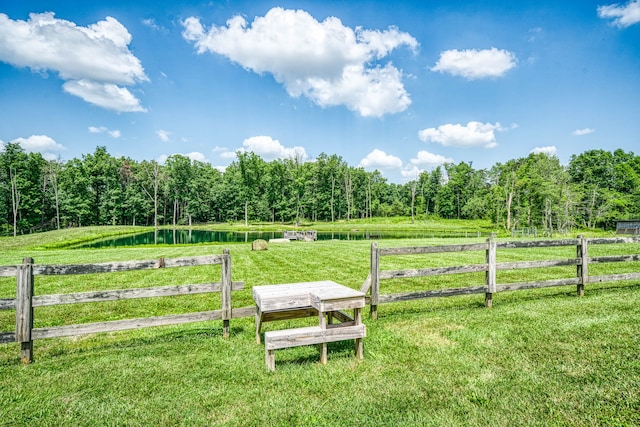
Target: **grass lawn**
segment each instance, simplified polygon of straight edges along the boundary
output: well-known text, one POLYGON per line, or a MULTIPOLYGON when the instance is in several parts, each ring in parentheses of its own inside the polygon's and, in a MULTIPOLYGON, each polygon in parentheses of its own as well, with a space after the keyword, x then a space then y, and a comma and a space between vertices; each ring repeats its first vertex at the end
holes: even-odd
MULTIPOLYGON (((631 281, 588 285, 584 298, 575 297, 575 286, 495 294, 493 309, 485 309, 482 294, 380 305, 376 322, 366 316, 365 360, 355 360, 352 341, 329 344, 329 364, 320 366, 318 348, 311 346, 276 351, 276 372, 266 371, 263 346, 255 343, 253 318, 232 320, 230 339, 222 338, 222 322, 214 322, 35 341, 33 365, 20 366, 17 344, 0 344, 0 425, 212 425, 245 426, 333 425, 380 426, 448 425, 509 426, 517 425, 640 426, 640 282, 631 281)), ((234 308, 252 305, 251 286, 328 279, 359 289, 368 274, 370 241, 271 244, 266 252, 252 252, 248 244, 169 246, 115 249, 42 249, 65 242, 57 233, 44 233, 37 239, 0 239, 0 265, 16 264, 29 255, 39 264, 63 264, 219 254, 225 246, 231 250, 234 280, 245 281, 245 290, 233 293, 234 308)), ((35 308, 35 327, 39 327, 216 309, 219 305, 219 295, 207 295, 35 308)), ((218 279, 220 266, 76 276, 36 276, 35 293, 42 294, 195 283, 218 279)), ((468 253, 418 257, 387 257, 382 259, 382 269, 413 268, 483 262, 484 254, 468 253)), ((382 293, 482 284, 482 274, 381 282, 382 293)), ((498 261, 575 257, 575 248, 500 251, 498 261)), ((498 274, 499 283, 558 274, 576 274, 575 268, 498 274)), ((457 243, 461 240, 381 240, 380 247, 457 243)), ((639 253, 636 245, 611 245, 589 248, 594 254, 639 253)), ((592 274, 639 270, 640 262, 624 265, 596 265, 592 274)), ((15 278, 0 278, 0 299, 15 296, 15 278)), ((13 329, 15 311, 0 311, 0 332, 13 329)), ((313 323, 313 318, 265 324, 267 330, 313 323)), ((80 232, 68 239, 82 239, 80 232)))

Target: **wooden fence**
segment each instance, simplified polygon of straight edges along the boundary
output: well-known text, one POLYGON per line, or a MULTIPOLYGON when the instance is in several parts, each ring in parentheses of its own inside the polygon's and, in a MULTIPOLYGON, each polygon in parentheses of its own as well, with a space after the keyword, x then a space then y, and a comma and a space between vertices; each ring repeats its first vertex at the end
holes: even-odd
POLYGON ((482 243, 419 247, 381 248, 374 242, 371 247, 370 273, 360 290, 366 293, 370 291, 370 306, 372 319, 377 319, 377 308, 379 304, 427 298, 485 293, 485 306, 492 307, 493 294, 497 292, 571 285, 576 285, 578 296, 584 295, 585 284, 592 283, 634 279, 640 279, 640 272, 589 276, 589 264, 640 261, 640 254, 590 257, 587 251, 590 245, 633 243, 640 243, 640 238, 584 238, 580 236, 575 239, 496 242, 493 237, 482 243), (465 251, 486 251, 486 262, 481 264, 405 270, 380 270, 380 256, 387 256, 433 254, 465 251), (380 281, 386 279, 410 278, 469 273, 485 272, 484 284, 477 286, 380 295, 380 281), (539 281, 498 284, 496 280, 497 270, 510 270, 557 267, 561 266, 576 266, 576 275, 572 277, 539 281), (572 246, 576 248, 576 258, 496 263, 498 249, 504 250, 520 248, 543 248, 572 246))
POLYGON ((33 361, 33 340, 39 339, 80 335, 102 332, 108 332, 156 326, 162 326, 223 319, 223 336, 228 337, 230 328, 229 323, 231 318, 253 316, 256 310, 252 307, 231 309, 231 291, 244 289, 244 282, 232 282, 231 257, 226 248, 221 255, 214 255, 185 258, 165 259, 73 265, 35 265, 33 258, 24 258, 21 265, 0 267, 0 277, 16 276, 17 280, 16 299, 0 299, 0 310, 16 309, 16 331, 0 333, 0 343, 21 342, 21 358, 24 364, 33 361), (54 306, 65 304, 83 303, 210 293, 221 292, 221 309, 210 311, 83 324, 41 328, 33 328, 35 307, 54 306), (66 275, 104 273, 162 268, 211 265, 221 264, 221 282, 198 284, 86 292, 69 294, 43 295, 34 296, 34 275, 66 275))

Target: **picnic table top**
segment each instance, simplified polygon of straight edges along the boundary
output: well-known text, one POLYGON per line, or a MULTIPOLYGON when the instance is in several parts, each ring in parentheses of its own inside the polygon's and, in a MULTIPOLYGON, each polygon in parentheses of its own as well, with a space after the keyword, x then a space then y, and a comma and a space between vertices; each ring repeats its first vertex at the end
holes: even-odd
POLYGON ((312 299, 319 300, 324 302, 329 301, 364 298, 364 293, 350 288, 332 281, 320 281, 260 286, 253 287, 253 297, 259 310, 262 312, 282 310, 293 310, 312 306, 312 299))

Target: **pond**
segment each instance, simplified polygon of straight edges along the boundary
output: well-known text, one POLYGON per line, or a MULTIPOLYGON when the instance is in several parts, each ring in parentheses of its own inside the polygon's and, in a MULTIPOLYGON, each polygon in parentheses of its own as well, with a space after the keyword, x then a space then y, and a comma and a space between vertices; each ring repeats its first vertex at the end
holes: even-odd
MULTIPOLYGON (((100 248, 163 244, 192 244, 218 242, 223 243, 230 243, 251 242, 257 239, 262 239, 266 240, 283 237, 283 231, 254 231, 246 232, 226 231, 178 230, 162 229, 133 235, 119 236, 74 246, 76 248, 100 248)), ((418 238, 449 237, 480 237, 487 234, 478 232, 456 232, 430 231, 426 230, 418 231, 363 231, 339 231, 317 232, 317 240, 356 240, 418 238)))

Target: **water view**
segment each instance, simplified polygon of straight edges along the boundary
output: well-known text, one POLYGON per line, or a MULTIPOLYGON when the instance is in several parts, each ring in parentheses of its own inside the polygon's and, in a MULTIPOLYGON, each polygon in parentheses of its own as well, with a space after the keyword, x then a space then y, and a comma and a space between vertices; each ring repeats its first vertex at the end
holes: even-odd
MULTIPOLYGON (((280 231, 256 231, 246 232, 224 231, 182 230, 175 230, 163 229, 155 232, 153 231, 132 235, 114 237, 76 246, 76 248, 95 248, 118 247, 163 244, 192 244, 217 242, 222 243, 232 243, 251 242, 257 239, 267 240, 276 238, 283 238, 284 233, 280 231)), ((462 232, 430 231, 426 230, 418 231, 341 231, 317 232, 317 240, 359 240, 382 239, 421 238, 444 237, 480 237, 484 234, 477 232, 462 232)))

